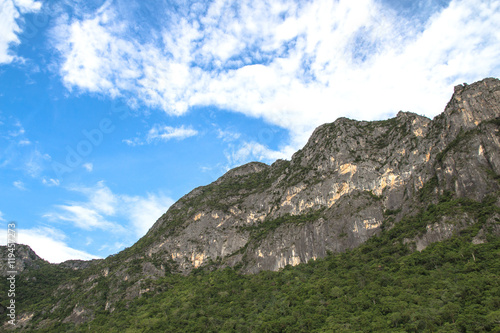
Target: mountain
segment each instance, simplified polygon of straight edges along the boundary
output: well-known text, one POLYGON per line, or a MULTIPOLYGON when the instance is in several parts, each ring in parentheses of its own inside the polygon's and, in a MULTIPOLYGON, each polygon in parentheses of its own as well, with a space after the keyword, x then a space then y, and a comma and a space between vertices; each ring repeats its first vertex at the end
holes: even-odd
MULTIPOLYGON (((271 165, 253 162, 231 170, 211 184, 194 189, 173 205, 136 244, 113 256, 91 262, 73 261, 52 265, 40 259, 27 247, 19 247, 27 254, 20 256, 20 278, 25 292, 19 301, 23 328, 52 330, 60 325, 61 330, 72 330, 84 323, 98 325, 100 316, 119 316, 136 306, 144 306, 150 297, 158 297, 195 277, 209 280, 228 271, 234 272, 233 279, 259 279, 267 271, 287 271, 298 265, 294 272, 340 258, 337 253, 371 262, 375 270, 384 267, 378 260, 397 255, 390 265, 399 265, 405 256, 417 255, 429 247, 436 251, 432 244, 460 238, 462 247, 472 245, 498 252, 500 210, 499 206, 500 174, 500 79, 488 78, 474 84, 457 86, 443 113, 432 119, 408 112, 399 112, 395 118, 370 122, 341 118, 317 128, 305 146, 293 155, 290 161, 279 160, 271 165)), ((477 260, 473 251, 465 260, 477 260)), ((440 251, 453 252, 444 245, 440 251)), ((451 261, 449 269, 461 261, 451 261)), ((492 260, 484 253, 484 260, 492 260)), ((439 269, 435 264, 428 269, 439 269)))
MULTIPOLYGON (((404 216, 414 213, 420 206, 420 194, 424 190, 437 196, 451 190, 458 196, 481 201, 486 196, 499 190, 499 186, 492 176, 500 173, 500 155, 496 119, 500 114, 500 82, 495 79, 488 79, 469 86, 456 86, 454 94, 443 113, 433 120, 407 112, 401 112, 393 119, 375 122, 355 121, 344 118, 317 128, 303 149, 294 154, 291 161, 278 161, 270 166, 260 163, 251 163, 232 170, 210 185, 195 189, 172 206, 132 249, 163 262, 172 261, 176 270, 186 273, 211 260, 230 266, 241 265, 244 273, 255 273, 261 270, 275 270, 325 256, 327 251, 341 252, 359 245, 384 227, 389 228, 404 216), (384 218, 390 211, 394 217, 392 222, 384 218)), ((437 228, 415 240, 419 250, 425 247, 429 241, 443 239, 454 231, 437 228)))

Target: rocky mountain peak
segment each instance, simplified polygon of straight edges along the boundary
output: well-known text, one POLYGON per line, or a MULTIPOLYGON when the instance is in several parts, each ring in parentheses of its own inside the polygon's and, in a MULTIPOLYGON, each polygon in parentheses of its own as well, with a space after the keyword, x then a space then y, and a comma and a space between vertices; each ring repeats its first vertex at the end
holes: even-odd
POLYGON ((500 113, 500 80, 493 78, 487 78, 483 80, 469 85, 465 84, 455 86, 453 95, 446 107, 442 115, 449 130, 454 134, 462 127, 464 130, 474 128, 482 122, 496 118, 500 113))
POLYGON ((449 191, 478 200, 498 189, 498 184, 490 182, 486 168, 492 174, 500 174, 500 152, 496 125, 485 123, 500 116, 499 79, 486 79, 470 85, 457 87, 444 113, 432 120, 410 112, 399 112, 395 118, 379 121, 357 121, 341 117, 332 123, 319 126, 313 133, 304 148, 295 153, 290 161, 278 161, 271 166, 261 163, 250 163, 230 171, 210 185, 196 189, 175 204, 155 225, 147 236, 150 245, 144 250, 151 256, 158 255, 177 263, 179 271, 186 272, 218 259, 222 265, 235 266, 243 263, 245 273, 263 270, 276 270, 288 264, 293 265, 326 255, 326 251, 342 251, 356 246, 380 231, 386 211, 399 211, 392 223, 419 207, 422 191, 432 185, 431 195, 439 195, 449 191), (484 132, 466 132, 484 122, 484 132))
POLYGON ((7 271, 16 271, 18 274, 29 268, 37 268, 43 263, 48 263, 38 256, 28 245, 20 244, 15 244, 14 252, 15 258, 15 268, 13 269, 8 266, 8 248, 5 246, 0 247, 0 258, 3 258, 0 262, 0 276, 3 276, 7 275, 7 271))
POLYGON ((230 170, 224 174, 221 178, 219 178, 217 182, 219 183, 228 180, 228 179, 247 175, 260 172, 268 168, 270 166, 266 164, 259 162, 251 162, 235 168, 230 170))

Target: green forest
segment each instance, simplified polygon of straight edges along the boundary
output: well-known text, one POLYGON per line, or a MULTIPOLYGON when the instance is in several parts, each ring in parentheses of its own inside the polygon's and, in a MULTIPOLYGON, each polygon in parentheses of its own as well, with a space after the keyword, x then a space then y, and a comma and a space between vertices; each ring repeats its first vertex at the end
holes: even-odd
MULTIPOLYGON (((170 274, 148 283, 155 292, 147 293, 133 300, 124 299, 116 304, 112 313, 103 309, 96 312, 94 320, 78 325, 53 320, 44 331, 97 332, 500 332, 500 238, 490 231, 498 227, 498 209, 492 196, 480 203, 465 199, 454 199, 450 196, 443 196, 437 204, 431 204, 415 216, 407 217, 393 227, 370 239, 360 247, 341 254, 330 253, 327 257, 276 272, 265 271, 254 275, 243 275, 233 268, 218 269, 208 266, 195 270, 189 275, 170 274), (414 251, 411 244, 405 244, 404 239, 421 233, 426 226, 442 217, 463 213, 474 218, 475 223, 457 233, 450 239, 430 245, 424 251, 414 251), (480 244, 473 244, 472 240, 482 228, 486 240, 480 244)), ((38 301, 30 304, 31 309, 48 307, 47 302, 61 301, 50 298, 50 291, 43 297, 35 294, 55 288, 54 279, 60 283, 61 276, 47 279, 58 270, 49 272, 49 266, 37 272, 39 281, 25 284, 25 292, 38 301)), ((34 324, 52 316, 47 314, 31 319, 34 324)), ((68 271, 66 278, 76 278, 75 273, 68 271)))

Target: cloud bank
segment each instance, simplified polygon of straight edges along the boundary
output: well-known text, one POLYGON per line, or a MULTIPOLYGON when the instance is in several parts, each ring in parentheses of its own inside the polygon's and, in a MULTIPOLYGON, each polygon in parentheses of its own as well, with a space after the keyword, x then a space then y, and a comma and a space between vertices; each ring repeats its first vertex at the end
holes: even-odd
POLYGON ((256 117, 290 130, 293 147, 303 144, 313 128, 324 122, 330 122, 341 116, 367 120, 385 118, 402 109, 430 116, 440 113, 450 96, 453 84, 476 80, 498 72, 500 68, 500 3, 496 1, 454 0, 445 8, 435 12, 422 24, 416 24, 411 18, 402 16, 379 1, 365 0, 355 2, 344 0, 334 1, 316 0, 303 2, 287 0, 269 2, 260 0, 244 1, 217 0, 204 4, 192 2, 174 12, 164 9, 164 21, 158 22, 148 39, 132 31, 134 22, 126 22, 113 6, 107 5, 79 20, 61 22, 54 32, 54 40, 61 57, 60 73, 67 88, 129 98, 131 105, 141 104, 162 110, 171 115, 183 115, 193 106, 211 105, 256 117))

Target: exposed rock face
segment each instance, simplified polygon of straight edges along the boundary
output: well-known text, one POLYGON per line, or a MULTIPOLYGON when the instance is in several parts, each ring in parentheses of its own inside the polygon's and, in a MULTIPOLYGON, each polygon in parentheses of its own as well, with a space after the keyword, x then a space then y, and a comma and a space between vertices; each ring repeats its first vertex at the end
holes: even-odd
MULTIPOLYGON (((493 179, 500 171, 500 147, 499 126, 495 119, 500 116, 500 80, 490 78, 473 84, 456 86, 454 94, 443 113, 432 120, 409 112, 401 112, 393 119, 374 122, 357 121, 341 118, 331 124, 326 124, 316 129, 307 144, 288 161, 278 161, 270 166, 260 163, 251 163, 230 171, 212 184, 195 189, 176 203, 162 216, 139 244, 147 257, 160 257, 162 261, 173 260, 181 272, 188 272, 211 261, 233 266, 243 263, 243 271, 251 273, 263 270, 277 270, 289 264, 294 265, 325 255, 327 251, 338 252, 355 247, 380 231, 385 211, 398 211, 394 222, 413 211, 425 184, 434 182, 433 193, 443 193, 449 189, 460 196, 478 200, 499 189, 498 182, 493 179)), ((423 238, 419 244, 420 249, 435 238, 423 238)))
POLYGON ((0 276, 6 276, 8 271, 14 271, 20 273, 29 268, 36 269, 40 267, 40 264, 47 263, 47 262, 40 258, 29 246, 21 244, 15 244, 14 250, 15 260, 12 261, 16 264, 13 268, 9 266, 8 257, 9 252, 7 246, 0 246, 0 256, 2 259, 0 262, 0 276))
POLYGON ((61 267, 66 268, 70 268, 74 270, 79 270, 87 268, 101 261, 101 259, 94 259, 89 261, 81 260, 68 260, 58 264, 61 267))

